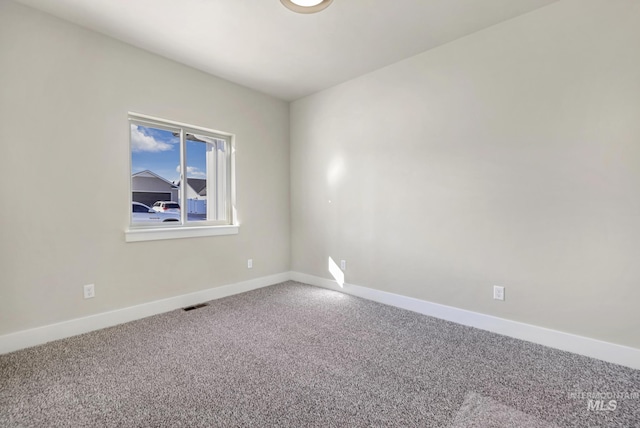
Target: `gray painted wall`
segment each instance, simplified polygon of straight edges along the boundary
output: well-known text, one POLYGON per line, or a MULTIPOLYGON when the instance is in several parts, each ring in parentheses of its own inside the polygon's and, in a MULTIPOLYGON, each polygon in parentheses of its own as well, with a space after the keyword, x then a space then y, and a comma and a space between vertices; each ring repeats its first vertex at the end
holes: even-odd
POLYGON ((0 0, 0 166, 5 182, 0 194, 6 208, 0 211, 0 334, 26 329, 289 270, 327 277, 327 257, 348 260, 348 282, 640 348, 638 333, 640 206, 637 189, 640 182, 640 51, 640 4, 631 0, 566 0, 293 103, 290 114, 288 104, 202 73, 8 1, 0 0), (128 110, 233 133, 237 136, 237 205, 241 226, 239 235, 126 244, 123 235, 129 219, 129 181, 128 110), (506 302, 490 299, 492 284, 506 286, 506 302), (82 284, 96 283, 96 299, 82 300, 82 284), (33 208, 32 189, 39 189, 38 210, 33 208), (90 196, 75 210, 78 194, 90 196), (245 268, 248 257, 255 259, 252 272, 245 268))
POLYGON ((329 278, 327 259, 347 259, 346 282, 630 346, 640 348, 640 262, 640 18, 640 1, 565 0, 292 103, 291 112, 292 270, 329 278), (492 285, 506 286, 506 302, 492 301, 492 285))
POLYGON ((0 334, 31 328, 290 270, 288 104, 148 53, 20 5, 0 0, 0 170, 3 176, 0 198, 5 206, 0 212, 0 334), (130 219, 129 190, 129 111, 145 114, 236 134, 237 204, 240 227, 238 235, 125 244, 124 233, 130 219), (96 298, 83 301, 82 284, 96 283, 96 298), (254 269, 246 269, 246 258, 254 259, 254 269))

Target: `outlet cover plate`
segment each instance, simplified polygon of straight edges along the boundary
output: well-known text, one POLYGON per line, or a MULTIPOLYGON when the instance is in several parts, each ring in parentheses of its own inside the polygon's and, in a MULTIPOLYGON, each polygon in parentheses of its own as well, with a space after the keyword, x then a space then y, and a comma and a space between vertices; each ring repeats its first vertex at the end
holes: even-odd
POLYGON ((96 297, 95 296, 95 285, 93 284, 88 284, 83 286, 84 299, 88 299, 96 297))

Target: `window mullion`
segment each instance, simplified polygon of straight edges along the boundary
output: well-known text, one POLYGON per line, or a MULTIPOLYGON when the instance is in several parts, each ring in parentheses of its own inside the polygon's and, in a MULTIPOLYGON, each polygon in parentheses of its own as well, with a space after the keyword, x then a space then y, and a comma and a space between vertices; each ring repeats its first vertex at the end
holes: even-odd
POLYGON ((187 212, 188 208, 187 199, 187 170, 186 147, 186 135, 184 129, 180 129, 180 157, 181 161, 180 168, 180 186, 179 190, 180 200, 180 210, 181 224, 186 226, 187 222, 187 212))
POLYGON ((226 185, 226 169, 225 165, 226 161, 227 147, 225 140, 218 140, 216 145, 217 147, 216 190, 216 197, 218 205, 218 218, 221 219, 228 220, 228 216, 226 213, 227 206, 224 197, 226 193, 224 190, 226 185))

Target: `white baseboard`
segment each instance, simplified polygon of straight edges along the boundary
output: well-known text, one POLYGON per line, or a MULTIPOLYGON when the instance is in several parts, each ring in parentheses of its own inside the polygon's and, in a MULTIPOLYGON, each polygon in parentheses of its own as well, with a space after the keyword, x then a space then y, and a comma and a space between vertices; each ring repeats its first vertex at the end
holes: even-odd
POLYGON ((578 354, 640 370, 640 349, 633 348, 586 337, 510 320, 435 303, 346 283, 341 287, 333 280, 296 272, 291 272, 291 279, 299 282, 339 291, 374 301, 431 316, 464 325, 474 327, 507 336, 578 354))
POLYGON ((268 286, 289 280, 291 275, 289 271, 278 274, 254 279, 164 299, 125 308, 84 317, 0 336, 0 354, 6 353, 56 340, 73 336, 139 319, 196 304, 229 296, 268 286))
POLYGON ((0 354, 6 353, 143 318, 203 302, 213 300, 291 280, 342 292, 374 301, 442 319, 562 350, 633 368, 640 369, 640 349, 633 348, 537 326, 461 309, 347 283, 342 288, 333 280, 296 272, 286 272, 254 279, 120 309, 0 336, 0 354))

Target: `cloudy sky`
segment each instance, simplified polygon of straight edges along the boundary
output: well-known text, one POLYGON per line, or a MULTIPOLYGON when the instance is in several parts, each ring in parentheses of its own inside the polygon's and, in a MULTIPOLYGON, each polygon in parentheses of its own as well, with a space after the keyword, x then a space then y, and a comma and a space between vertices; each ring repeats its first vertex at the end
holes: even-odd
MULTIPOLYGON (((131 124, 132 174, 145 170, 149 170, 161 176, 169 181, 178 181, 180 176, 180 152, 179 137, 174 135, 169 131, 131 124)), ((206 178, 206 143, 187 141, 187 177, 192 178, 206 178)))

